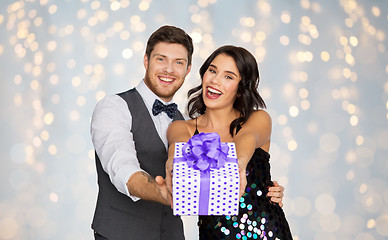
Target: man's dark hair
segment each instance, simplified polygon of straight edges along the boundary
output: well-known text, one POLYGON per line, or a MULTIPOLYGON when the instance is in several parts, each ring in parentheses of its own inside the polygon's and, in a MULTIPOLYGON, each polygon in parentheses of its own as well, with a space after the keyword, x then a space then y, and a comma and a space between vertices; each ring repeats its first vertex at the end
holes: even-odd
POLYGON ((187 49, 188 53, 188 66, 190 65, 192 61, 193 48, 192 38, 183 30, 174 26, 170 26, 166 25, 161 27, 152 34, 147 41, 146 52, 148 59, 150 59, 151 52, 152 52, 156 44, 160 42, 169 43, 173 44, 173 43, 182 45, 187 49))

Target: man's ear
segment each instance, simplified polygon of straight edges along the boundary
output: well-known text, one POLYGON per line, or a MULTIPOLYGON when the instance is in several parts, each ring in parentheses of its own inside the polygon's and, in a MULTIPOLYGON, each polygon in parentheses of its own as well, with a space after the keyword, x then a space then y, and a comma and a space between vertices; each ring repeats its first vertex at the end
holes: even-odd
POLYGON ((148 58, 147 54, 145 54, 143 59, 143 63, 146 70, 148 69, 148 58))
POLYGON ((185 77, 190 73, 192 64, 191 64, 187 67, 187 71, 185 77))

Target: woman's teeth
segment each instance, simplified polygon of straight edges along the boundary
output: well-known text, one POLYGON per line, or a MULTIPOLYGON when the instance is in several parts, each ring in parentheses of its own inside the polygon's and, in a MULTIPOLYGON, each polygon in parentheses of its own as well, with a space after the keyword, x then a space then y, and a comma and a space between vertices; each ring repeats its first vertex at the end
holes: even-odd
POLYGON ((219 91, 212 88, 207 88, 207 90, 211 93, 220 95, 223 93, 219 91))

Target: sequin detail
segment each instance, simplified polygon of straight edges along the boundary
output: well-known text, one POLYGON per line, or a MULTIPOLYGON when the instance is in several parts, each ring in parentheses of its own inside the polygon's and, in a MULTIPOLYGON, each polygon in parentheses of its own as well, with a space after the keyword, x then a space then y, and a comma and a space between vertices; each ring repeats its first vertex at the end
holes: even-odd
POLYGON ((247 167, 247 184, 246 193, 241 197, 239 205, 239 216, 199 216, 199 231, 201 240, 224 239, 246 239, 286 240, 293 239, 283 211, 278 205, 271 202, 266 196, 268 192, 268 187, 273 185, 270 174, 269 154, 261 149, 256 149, 254 154, 247 167))

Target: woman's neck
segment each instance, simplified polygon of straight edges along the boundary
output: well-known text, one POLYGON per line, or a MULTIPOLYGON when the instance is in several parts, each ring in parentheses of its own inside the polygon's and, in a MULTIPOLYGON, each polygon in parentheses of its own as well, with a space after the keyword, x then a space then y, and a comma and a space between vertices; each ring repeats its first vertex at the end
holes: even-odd
POLYGON ((231 122, 240 116, 240 114, 236 109, 232 108, 227 110, 224 109, 220 110, 208 109, 206 111, 202 116, 200 120, 200 124, 204 131, 209 132, 218 132, 221 136, 221 133, 225 132, 229 133, 229 129, 231 122))

